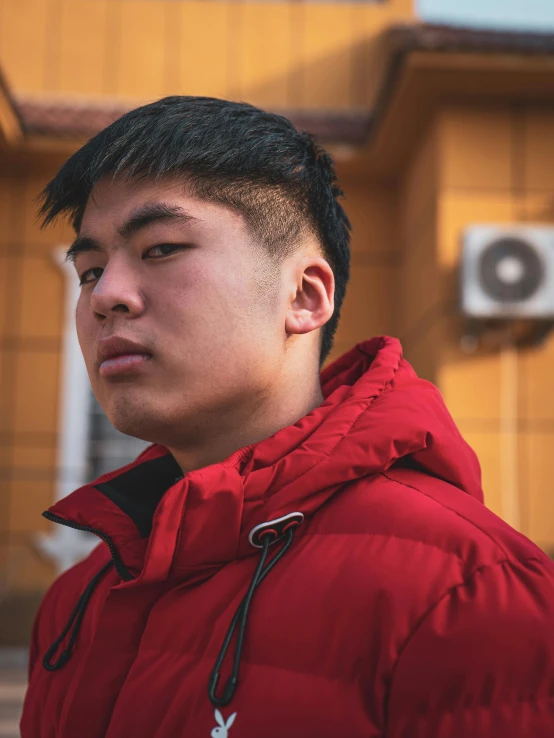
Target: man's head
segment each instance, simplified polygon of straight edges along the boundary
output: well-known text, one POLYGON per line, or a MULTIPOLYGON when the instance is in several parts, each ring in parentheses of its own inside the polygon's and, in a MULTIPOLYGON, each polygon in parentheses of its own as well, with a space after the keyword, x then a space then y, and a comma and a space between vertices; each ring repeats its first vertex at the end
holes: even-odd
POLYGON ((69 253, 83 284, 76 315, 78 335, 93 389, 108 417, 122 432, 170 446, 175 433, 201 433, 226 413, 231 417, 263 406, 275 385, 303 380, 301 372, 316 373, 331 349, 349 274, 349 222, 338 200, 340 194, 330 157, 308 134, 296 131, 288 120, 248 105, 209 98, 171 97, 129 112, 96 136, 68 160, 43 193, 42 215, 47 223, 63 212, 71 216, 78 237, 69 253), (143 351, 147 358, 134 357, 126 367, 106 356, 123 351, 143 351), (118 346, 109 336, 132 340, 137 347, 118 346))

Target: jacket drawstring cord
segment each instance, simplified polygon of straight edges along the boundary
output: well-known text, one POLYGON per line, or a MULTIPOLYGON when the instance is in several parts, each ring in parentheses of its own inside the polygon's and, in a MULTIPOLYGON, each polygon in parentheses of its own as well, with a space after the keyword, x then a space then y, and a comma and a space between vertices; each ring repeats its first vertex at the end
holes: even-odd
POLYGON ((272 529, 267 529, 260 532, 258 537, 262 544, 262 551, 259 562, 247 592, 237 609, 228 630, 219 654, 209 679, 208 691, 211 702, 217 706, 226 706, 231 700, 237 688, 241 654, 244 638, 248 612, 256 588, 284 555, 291 545, 293 540, 294 530, 298 525, 298 521, 293 520, 279 533, 272 529), (235 630, 239 621, 232 671, 226 683, 222 696, 218 697, 216 693, 220 675, 220 669, 227 653, 235 630), (286 534, 286 539, 283 546, 264 568, 270 545, 282 539, 286 534))
POLYGON ((60 635, 51 645, 43 658, 43 667, 49 671, 54 671, 62 668, 69 660, 72 654, 72 650, 79 631, 86 607, 98 583, 104 574, 114 565, 114 561, 110 560, 93 578, 86 587, 76 604, 63 630, 60 635), (74 622, 74 626, 66 648, 62 652, 55 664, 50 662, 58 648, 73 624, 74 622))

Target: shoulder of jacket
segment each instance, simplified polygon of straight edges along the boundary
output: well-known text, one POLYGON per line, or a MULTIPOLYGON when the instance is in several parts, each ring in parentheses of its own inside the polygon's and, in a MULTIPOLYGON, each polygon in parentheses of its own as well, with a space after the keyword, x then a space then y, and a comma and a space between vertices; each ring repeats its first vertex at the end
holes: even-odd
POLYGON ((483 563, 494 564, 503 560, 521 561, 525 559, 538 557, 550 561, 544 552, 531 541, 513 528, 486 506, 486 498, 484 504, 467 492, 446 481, 417 470, 399 468, 388 470, 380 475, 385 485, 390 488, 394 485, 397 495, 402 489, 403 499, 410 498, 414 507, 427 517, 429 530, 438 532, 442 537, 449 536, 451 541, 458 541, 461 547, 462 558, 471 558, 473 563, 475 555, 480 553, 484 559, 483 563))
POLYGON ((310 527, 313 534, 355 536, 358 542, 352 550, 352 559, 362 564, 366 558, 373 559, 375 550, 387 542, 387 557, 405 561, 416 555, 422 566, 427 566, 425 562, 437 564, 437 557, 448 558, 453 569, 464 578, 480 566, 492 565, 506 559, 515 561, 537 557, 549 560, 538 547, 503 521, 483 504, 469 494, 449 483, 420 471, 396 468, 347 483, 314 517, 310 527))

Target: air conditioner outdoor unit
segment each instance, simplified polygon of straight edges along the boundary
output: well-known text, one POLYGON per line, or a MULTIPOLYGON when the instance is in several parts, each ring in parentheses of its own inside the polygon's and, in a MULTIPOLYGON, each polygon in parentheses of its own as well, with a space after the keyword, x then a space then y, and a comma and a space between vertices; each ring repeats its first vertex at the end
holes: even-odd
POLYGON ((465 315, 476 318, 529 318, 549 320, 554 319, 554 226, 532 225, 513 225, 475 224, 467 227, 463 236, 463 244, 461 278, 462 308, 465 315))

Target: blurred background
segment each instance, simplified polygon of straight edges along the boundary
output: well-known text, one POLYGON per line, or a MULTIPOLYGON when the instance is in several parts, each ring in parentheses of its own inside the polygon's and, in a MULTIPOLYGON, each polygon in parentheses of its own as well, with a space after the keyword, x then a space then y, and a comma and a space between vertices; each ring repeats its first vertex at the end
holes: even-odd
POLYGON ((353 228, 352 275, 331 360, 372 334, 398 335, 415 370, 439 386, 460 429, 481 459, 487 506, 554 556, 554 501, 551 482, 554 453, 554 67, 554 5, 551 0, 325 0, 0 0, 0 736, 16 736, 20 704, 24 693, 26 652, 32 620, 43 594, 56 575, 88 553, 97 542, 67 528, 54 529, 40 514, 58 499, 99 474, 132 460, 145 444, 114 431, 93 398, 74 333, 73 312, 78 290, 76 276, 60 257, 73 235, 64 223, 41 232, 37 224, 35 198, 65 159, 91 135, 132 107, 169 94, 207 95, 251 102, 289 116, 295 124, 317 134, 335 158, 353 228))

